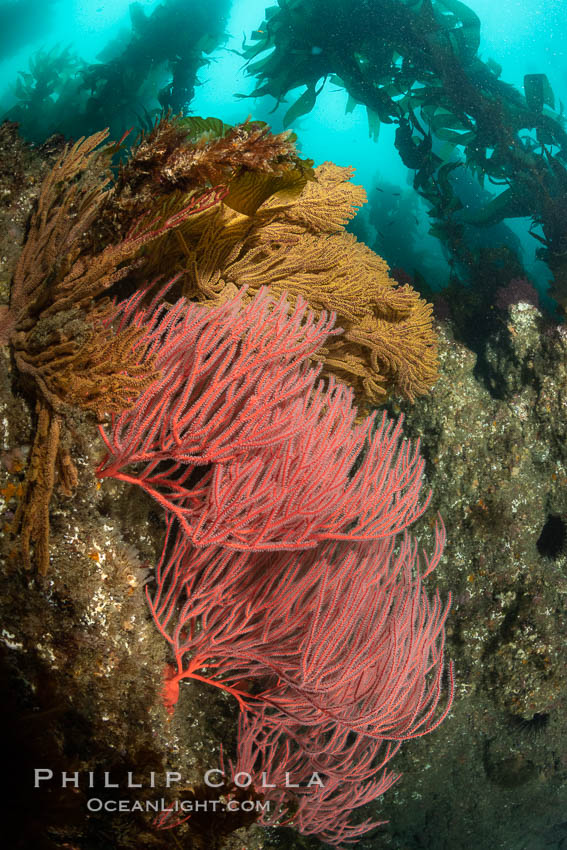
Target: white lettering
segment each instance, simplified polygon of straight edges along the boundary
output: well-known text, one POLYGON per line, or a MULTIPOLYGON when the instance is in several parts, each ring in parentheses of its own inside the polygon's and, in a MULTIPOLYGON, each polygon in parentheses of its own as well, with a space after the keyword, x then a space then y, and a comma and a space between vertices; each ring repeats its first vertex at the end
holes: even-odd
POLYGON ((265 772, 263 773, 262 774, 262 787, 265 788, 274 788, 277 786, 274 784, 269 784, 267 778, 267 773, 265 772))
POLYGON ((53 778, 53 772, 49 769, 34 769, 34 786, 35 788, 39 787, 39 782, 53 778))
POLYGON ((252 778, 250 774, 243 772, 238 772, 234 777, 234 782, 237 787, 241 788, 245 788, 249 787, 252 781, 252 778), (245 777, 241 780, 240 777, 245 777))
POLYGON ((65 788, 69 784, 76 788, 80 787, 79 786, 79 772, 77 771, 73 773, 67 774, 67 772, 63 770, 62 775, 62 780, 61 787, 65 788))
POLYGON ((133 775, 131 771, 129 771, 128 774, 128 788, 142 788, 142 784, 139 784, 133 783, 132 777, 133 775))
POLYGON ((212 774, 217 773, 224 777, 224 773, 219 769, 211 769, 206 772, 204 776, 204 780, 205 784, 209 787, 217 788, 220 787, 224 784, 222 780, 220 782, 216 783, 212 781, 212 774))
POLYGON ((110 772, 105 772, 104 775, 104 787, 107 788, 117 788, 119 787, 118 783, 111 783, 110 780, 110 772))

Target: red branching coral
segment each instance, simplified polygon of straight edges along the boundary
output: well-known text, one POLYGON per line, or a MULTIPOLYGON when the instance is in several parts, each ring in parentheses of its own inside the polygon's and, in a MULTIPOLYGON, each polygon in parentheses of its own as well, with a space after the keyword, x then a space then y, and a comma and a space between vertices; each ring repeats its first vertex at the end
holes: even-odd
MULTIPOLYGON (((242 309, 239 297, 211 310, 181 300, 171 309, 159 308, 149 321, 149 331, 142 339, 162 376, 138 400, 132 408, 115 418, 110 436, 102 433, 110 453, 99 469, 99 474, 137 483, 177 517, 189 539, 197 546, 215 545, 244 550, 311 548, 326 539, 375 539, 396 533, 416 519, 426 507, 416 501, 424 464, 417 451, 405 443, 398 449, 402 422, 395 426, 384 417, 375 431, 373 416, 355 426, 356 410, 352 403, 352 391, 330 378, 327 385, 317 382, 318 370, 308 367, 307 358, 332 330, 332 321, 323 312, 317 322, 300 299, 289 318, 285 295, 274 303, 264 290, 242 309), (129 464, 145 464, 136 475, 122 471, 129 464), (207 464, 207 470, 195 481, 194 468, 207 464), (354 466, 363 451, 366 457, 357 471, 354 466)), ((148 323, 148 311, 139 311, 135 324, 148 323)))
POLYGON ((148 602, 156 625, 171 647, 176 667, 168 669, 163 699, 172 711, 183 679, 199 679, 233 694, 242 708, 237 761, 231 768, 232 783, 240 771, 253 776, 254 790, 274 805, 262 823, 292 822, 299 830, 335 844, 357 838, 376 824, 349 825, 349 812, 384 792, 397 778, 383 769, 402 741, 432 732, 446 716, 453 691, 444 709, 439 709, 443 668, 444 626, 448 611, 437 596, 429 600, 422 582, 438 563, 444 546, 444 527, 437 528, 435 551, 421 572, 416 544, 405 529, 424 512, 428 500, 420 502, 423 462, 416 447, 401 439, 401 427, 384 416, 377 425, 372 416, 357 425, 351 391, 333 380, 323 383, 307 360, 332 330, 333 317, 314 317, 300 300, 291 309, 284 295, 277 302, 263 290, 244 307, 240 296, 212 310, 182 301, 173 306, 138 310, 138 296, 119 308, 120 324, 147 328, 140 342, 162 374, 130 410, 115 416, 109 433, 103 433, 108 452, 98 473, 139 484, 166 509, 167 535, 148 602), (299 787, 287 788, 283 774, 294 774, 299 787), (260 784, 262 773, 275 777, 266 791, 260 784), (323 786, 307 781, 314 772, 324 777, 323 786))

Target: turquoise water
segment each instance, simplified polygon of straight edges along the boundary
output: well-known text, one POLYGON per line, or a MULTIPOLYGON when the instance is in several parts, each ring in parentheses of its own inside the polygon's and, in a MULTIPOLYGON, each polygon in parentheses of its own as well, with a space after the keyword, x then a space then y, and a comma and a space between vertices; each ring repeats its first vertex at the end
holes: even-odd
MULTIPOLYGON (((447 626, 447 656, 455 662, 457 691, 450 717, 438 732, 404 746, 394 767, 409 777, 378 803, 391 825, 361 842, 360 850, 389 846, 398 850, 567 850, 564 807, 567 772, 565 675, 567 468, 565 429, 567 266, 567 148, 567 140, 558 131, 567 82, 567 0, 471 0, 466 5, 482 20, 479 56, 485 67, 501 66, 500 81, 515 87, 507 104, 537 115, 500 142, 478 143, 488 175, 492 176, 491 154, 501 153, 504 179, 484 182, 484 198, 472 166, 476 160, 460 143, 447 154, 455 128, 439 122, 430 149, 440 159, 419 183, 426 166, 402 164, 409 157, 397 133, 410 123, 403 113, 372 134, 365 105, 352 103, 339 80, 316 78, 317 101, 286 124, 286 114, 310 89, 305 84, 289 91, 281 105, 272 96, 250 97, 262 80, 246 71, 242 51, 264 20, 265 0, 164 0, 157 2, 0 0, 0 114, 21 122, 22 134, 38 146, 53 132, 75 139, 111 124, 112 138, 150 126, 165 108, 236 124, 250 116, 268 122, 275 133, 293 127, 302 156, 355 168, 354 183, 363 183, 370 201, 348 227, 388 262, 397 281, 411 284, 434 305, 440 341, 441 373, 434 395, 406 408, 405 428, 412 439, 421 434, 427 487, 434 493, 428 522, 439 507, 448 531, 448 547, 438 573, 442 599, 454 598, 447 626), (509 209, 493 227, 465 220, 466 241, 447 238, 454 208, 448 203, 435 218, 431 192, 458 161, 453 190, 464 202, 455 215, 485 210, 491 200, 515 188, 522 201, 521 214, 509 209), (563 313, 546 293, 553 270, 563 271, 563 313), (523 89, 528 73, 549 109, 529 107, 535 95, 523 89), (550 240, 546 263, 536 257, 543 236, 550 240), (534 308, 534 289, 527 277, 539 287, 541 313, 534 308), (538 115, 554 121, 547 138, 538 115), (417 762, 404 762, 406 750, 417 754, 417 762), (525 154, 523 171, 513 155, 525 154)), ((105 535, 117 515, 127 530, 124 562, 145 569, 152 590, 155 563, 144 548, 163 519, 153 512, 147 521, 134 499, 117 500, 109 488, 103 504, 93 498, 105 535)), ((318 57, 324 38, 346 7, 360 11, 380 5, 466 9, 454 0, 278 0, 321 10, 320 18, 309 23, 309 55, 318 57)), ((5 181, 3 255, 25 237, 26 198, 39 190, 15 167, 0 162, 5 181)), ((228 717, 193 689, 188 716, 201 752, 208 746, 196 719, 202 710, 229 742, 235 736, 222 728, 228 717)), ((16 475, 33 439, 14 427, 3 453, 4 477, 16 475)), ((103 565, 114 539, 91 549, 91 515, 86 530, 74 528, 71 544, 90 564, 103 565)), ((284 836, 250 840, 243 850, 307 846, 303 838, 284 836)), ((52 536, 61 546, 62 530, 75 507, 57 494, 58 516, 52 536)), ((180 679, 166 667, 164 692, 169 710, 177 700, 180 679)), ((357 31, 362 67, 381 33, 357 31)), ((70 652, 39 615, 30 628, 70 652)), ((130 656, 136 635, 124 618, 118 642, 130 656)), ((16 478, 0 490, 14 508, 21 481, 16 478)), ((133 595, 121 572, 116 580, 133 603, 143 603, 141 585, 133 595)), ((32 159, 34 169, 45 166, 57 144, 32 159)), ((471 122, 481 137, 483 109, 472 110, 471 122)), ((14 134, 2 131, 17 156, 25 160, 14 134)), ((104 835, 76 847, 110 847, 104 835)), ((50 567, 49 586, 59 592, 60 574, 50 567)), ((286 56, 289 68, 303 61, 300 49, 286 56)), ((122 699, 123 689, 108 687, 102 698, 122 699)), ((428 136, 410 135, 414 155, 428 136)), ((301 273, 310 265, 303 253, 298 264, 301 273)), ((78 643, 83 625, 71 623, 78 643)), ((28 390, 15 376, 14 391, 28 390)), ((76 737, 87 748, 81 724, 76 737)), ((105 223, 114 236, 116 217, 105 223)), ((165 173, 155 170, 153 189, 165 173)), ((76 615, 70 604, 63 623, 76 615)), ((2 383, 7 395, 13 372, 2 383)), ((145 606, 140 621, 150 624, 145 606)), ((242 677, 243 694, 251 685, 242 677)))
MULTIPOLYGON (((118 55, 133 35, 130 5, 126 0, 2 0, 0 12, 6 22, 4 41, 0 41, 0 111, 4 113, 17 103, 14 87, 19 73, 28 70, 30 58, 39 50, 68 48, 78 58, 89 64, 118 55)), ((287 109, 304 89, 289 92, 287 102, 274 109, 273 98, 241 100, 234 95, 251 93, 255 79, 245 74, 242 58, 232 51, 240 51, 243 40, 262 24, 266 3, 262 0, 214 4, 175 3, 176 34, 186 32, 188 44, 193 38, 196 7, 215 35, 210 45, 202 42, 208 62, 196 71, 199 84, 186 108, 194 114, 220 116, 226 123, 238 123, 248 115, 268 121, 278 133, 287 109)), ((567 87, 567 0, 473 0, 468 5, 481 19, 480 59, 492 59, 502 66, 501 79, 522 89, 524 74, 545 73, 559 100, 567 87)), ((371 197, 377 186, 406 187, 412 180, 393 145, 395 125, 382 125, 378 142, 370 137, 365 107, 359 104, 351 111, 345 113, 348 97, 346 91, 328 80, 310 113, 292 122, 302 151, 318 163, 330 159, 342 165, 354 165, 357 181, 362 182, 371 197)), ((429 223, 424 203, 409 189, 398 214, 415 218, 424 272, 434 290, 444 287, 449 270, 437 241, 428 236, 429 223)), ((146 108, 153 117, 160 108, 158 93, 172 76, 166 61, 148 75, 140 92, 142 102, 124 109, 123 121, 110 128, 115 134, 135 123, 146 108)), ((519 236, 523 247, 524 266, 543 292, 549 279, 548 269, 534 257, 538 244, 526 234, 530 223, 526 218, 507 221, 511 231, 519 236)), ((148 17, 160 4, 143 0, 134 5, 148 17)), ((49 132, 69 132, 69 128, 56 123, 49 124, 49 132)), ((371 227, 377 250, 388 251, 371 227)), ((39 126, 34 141, 39 141, 48 130, 39 126)), ((96 121, 81 132, 92 132, 100 127, 96 121)), ((388 259, 394 265, 398 262, 394 255, 388 259)))
MULTIPOLYGON (((546 73, 559 97, 567 88, 567 4, 564 0, 472 0, 466 4, 478 14, 482 23, 480 56, 484 58, 492 57, 503 66, 502 78, 521 88, 525 73, 546 73)), ((86 61, 94 62, 99 52, 112 40, 131 30, 128 0, 40 0, 2 0, 0 7, 30 20, 40 11, 43 17, 41 29, 29 43, 23 43, 14 55, 0 62, 0 98, 10 103, 8 91, 19 71, 25 70, 31 53, 43 47, 69 43, 86 61)), ((361 107, 348 116, 344 114, 345 93, 332 91, 329 85, 301 130, 302 143, 315 159, 322 160, 347 147, 363 182, 372 180, 377 155, 376 146, 368 139, 366 118, 361 107), (329 130, 340 130, 340 138, 329 137, 329 130)), ((213 54, 216 62, 201 75, 203 85, 190 107, 197 114, 215 114, 221 111, 227 122, 240 120, 248 107, 257 115, 272 109, 273 104, 260 102, 243 104, 232 96, 235 91, 246 93, 253 89, 253 81, 244 75, 239 57, 220 49, 213 54)), ((262 21, 267 3, 263 0, 236 0, 231 7, 226 28, 228 37, 225 47, 239 50, 243 34, 249 35, 262 21)), ((404 170, 385 138, 380 146, 381 169, 404 179, 404 170)), ((154 0, 140 0, 139 4, 147 14, 160 4, 154 0)), ((270 119, 276 131, 286 107, 279 107, 270 119)))

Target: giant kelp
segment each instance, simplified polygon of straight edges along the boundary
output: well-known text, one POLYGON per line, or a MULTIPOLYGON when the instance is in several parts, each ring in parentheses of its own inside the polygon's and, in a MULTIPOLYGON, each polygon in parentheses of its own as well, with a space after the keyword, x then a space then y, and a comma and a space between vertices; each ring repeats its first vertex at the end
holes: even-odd
POLYGON ((243 50, 249 72, 258 78, 252 97, 271 95, 280 103, 290 91, 302 85, 307 88, 289 108, 283 121, 288 125, 312 109, 326 81, 343 86, 349 94, 348 111, 358 102, 367 106, 370 133, 377 138, 381 123, 396 124, 395 145, 404 164, 415 172, 414 186, 429 203, 433 235, 441 239, 457 261, 466 264, 471 260, 464 237, 466 228, 487 226, 516 216, 532 218, 532 234, 541 244, 539 256, 548 263, 555 277, 555 298, 567 304, 567 171, 565 165, 567 142, 562 112, 556 113, 554 95, 544 74, 526 74, 523 94, 500 79, 501 68, 493 61, 484 62, 477 56, 480 40, 480 19, 460 0, 347 0, 336 5, 331 15, 325 0, 282 0, 267 10, 266 19, 243 50), (465 210, 451 178, 455 170, 465 166, 481 180, 503 188, 494 198, 473 210, 465 210))
POLYGON ((102 127, 108 126, 113 137, 118 138, 128 126, 147 126, 163 108, 178 112, 187 108, 199 83, 198 71, 209 63, 209 54, 225 40, 224 28, 229 9, 228 0, 213 0, 205 5, 192 0, 164 0, 147 15, 138 2, 130 5, 130 33, 110 42, 97 57, 100 61, 88 63, 69 48, 54 47, 40 50, 30 57, 28 68, 20 73, 13 87, 17 102, 5 116, 20 123, 23 136, 39 144, 55 132, 73 138, 94 133, 102 127))

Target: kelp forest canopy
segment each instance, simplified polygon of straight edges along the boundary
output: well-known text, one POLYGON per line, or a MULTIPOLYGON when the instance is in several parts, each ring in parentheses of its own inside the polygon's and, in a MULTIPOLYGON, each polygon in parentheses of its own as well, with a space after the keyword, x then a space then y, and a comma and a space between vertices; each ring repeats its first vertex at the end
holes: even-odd
POLYGON ((366 106, 370 133, 377 139, 381 124, 396 124, 395 146, 405 166, 414 172, 414 187, 428 204, 432 235, 440 239, 449 253, 454 273, 465 278, 474 261, 466 237, 471 228, 485 228, 512 218, 529 217, 531 235, 540 242, 536 256, 547 263, 554 276, 553 295, 564 308, 567 303, 567 148, 563 104, 557 103, 546 75, 535 73, 524 76, 524 94, 500 79, 501 69, 494 60, 483 61, 478 57, 481 23, 475 12, 457 0, 321 0, 278 0, 278 5, 266 9, 265 20, 243 47, 248 73, 258 80, 251 97, 271 96, 281 103, 293 89, 306 88, 290 105, 283 121, 287 127, 311 110, 324 86, 342 86, 348 93, 347 112, 359 103, 366 106), (477 205, 460 199, 452 176, 465 167, 487 191, 477 205))
MULTIPOLYGON (((462 283, 468 283, 480 308, 492 304, 497 288, 527 275, 511 246, 515 238, 510 232, 492 255, 487 246, 497 224, 503 233, 511 219, 528 218, 538 258, 547 263, 554 279, 551 293, 564 309, 567 302, 567 207, 566 136, 562 104, 556 99, 545 74, 526 74, 523 93, 502 80, 497 62, 479 58, 481 23, 476 13, 460 0, 281 0, 266 10, 265 19, 237 51, 254 81, 252 91, 235 97, 271 97, 288 105, 284 126, 297 128, 298 119, 312 110, 322 89, 342 88, 348 93, 347 112, 360 103, 366 108, 370 135, 377 140, 382 123, 395 127, 394 144, 404 165, 414 174, 414 187, 427 204, 431 235, 439 240, 448 258, 458 310, 464 310, 462 283)), ((187 115, 193 110, 197 87, 205 82, 210 62, 224 62, 232 0, 162 0, 148 12, 136 1, 129 6, 129 26, 103 48, 95 62, 87 62, 70 47, 47 47, 30 56, 28 70, 21 70, 11 93, 18 99, 3 116, 17 122, 24 138, 39 144, 55 133, 74 140, 108 127, 116 140, 130 127, 149 132, 164 113, 187 115)), ((401 265, 428 298, 437 281, 423 281, 424 267, 406 269, 407 253, 401 265)), ((386 244, 378 244, 379 252, 391 261, 386 244)))
POLYGON ((69 45, 56 44, 49 49, 43 48, 30 56, 28 69, 20 71, 12 89, 17 101, 2 117, 18 122, 22 134, 27 140, 40 143, 56 133, 75 140, 108 127, 112 138, 119 139, 129 126, 149 130, 162 111, 185 112, 201 82, 197 74, 211 62, 210 54, 227 40, 226 26, 231 6, 230 0, 210 0, 205 4, 197 0, 162 0, 147 13, 141 3, 131 2, 129 8, 129 25, 107 43, 94 62, 87 62, 69 45))

